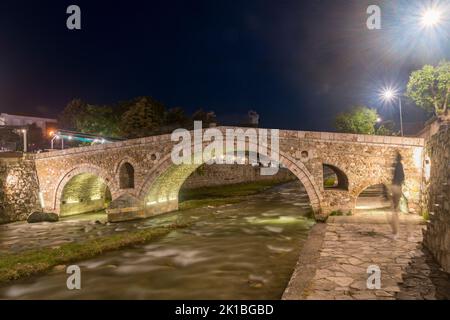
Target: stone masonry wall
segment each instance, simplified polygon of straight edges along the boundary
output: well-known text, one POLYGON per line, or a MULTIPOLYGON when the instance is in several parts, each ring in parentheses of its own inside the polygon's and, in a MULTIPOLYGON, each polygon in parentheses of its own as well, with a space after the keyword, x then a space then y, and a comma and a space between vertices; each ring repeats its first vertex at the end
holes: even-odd
POLYGON ((426 147, 427 157, 425 160, 425 167, 424 182, 425 188, 423 210, 429 214, 430 220, 425 231, 424 240, 425 244, 430 250, 436 259, 444 269, 445 271, 450 272, 450 130, 449 126, 442 126, 437 134, 434 135, 428 142, 426 147))
POLYGON ((216 186, 249 182, 269 180, 284 181, 293 180, 297 178, 287 169, 280 169, 276 175, 270 176, 265 176, 260 174, 260 169, 257 167, 253 167, 250 165, 220 165, 214 164, 210 165, 204 164, 191 174, 183 185, 182 189, 189 189, 212 186, 216 186))
POLYGON ((39 209, 39 199, 38 194, 39 186, 33 160, 21 159, 0 159, 0 223, 12 222, 26 219, 28 215, 34 211, 39 209))

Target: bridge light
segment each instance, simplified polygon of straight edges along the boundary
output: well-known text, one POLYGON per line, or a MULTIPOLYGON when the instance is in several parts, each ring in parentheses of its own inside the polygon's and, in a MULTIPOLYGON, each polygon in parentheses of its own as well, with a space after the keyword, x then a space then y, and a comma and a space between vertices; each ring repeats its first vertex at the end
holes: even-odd
POLYGON ((11 186, 15 186, 17 184, 18 180, 17 176, 12 174, 8 174, 6 178, 6 181, 7 185, 11 186))
POLYGON ((423 151, 422 148, 416 147, 413 151, 413 160, 416 167, 417 168, 419 169, 422 168, 423 155, 423 151))
POLYGON ((158 203, 164 203, 168 201, 166 197, 162 197, 158 199, 158 203))
POLYGON ((395 89, 391 87, 384 87, 380 92, 380 98, 385 102, 392 102, 397 99, 398 99, 398 103, 400 119, 400 131, 402 138, 403 136, 403 123, 402 108, 401 95, 398 95, 398 91, 395 89))
POLYGON ((68 140, 72 140, 73 138, 73 136, 68 136, 68 140))
POLYGON ((45 203, 44 199, 43 192, 39 192, 38 194, 39 198, 39 200, 41 208, 45 208, 45 203))

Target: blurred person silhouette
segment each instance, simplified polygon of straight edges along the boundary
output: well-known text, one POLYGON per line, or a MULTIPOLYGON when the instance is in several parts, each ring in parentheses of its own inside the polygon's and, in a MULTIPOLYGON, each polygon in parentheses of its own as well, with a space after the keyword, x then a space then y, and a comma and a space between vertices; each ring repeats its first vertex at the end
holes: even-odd
POLYGON ((405 178, 404 171, 402 163, 402 156, 397 151, 396 161, 395 161, 393 178, 392 183, 391 192, 392 190, 392 196, 393 208, 391 224, 394 238, 395 240, 398 236, 399 228, 399 214, 398 214, 400 207, 400 201, 402 194, 402 186, 404 182, 405 178))

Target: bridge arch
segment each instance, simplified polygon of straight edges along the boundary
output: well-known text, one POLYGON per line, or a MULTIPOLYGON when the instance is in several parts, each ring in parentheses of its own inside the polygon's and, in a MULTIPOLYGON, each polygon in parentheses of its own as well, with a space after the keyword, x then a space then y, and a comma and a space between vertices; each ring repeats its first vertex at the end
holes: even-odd
MULTIPOLYGON (((57 184, 53 198, 53 209, 57 214, 61 214, 63 201, 66 201, 65 197, 65 193, 72 183, 78 183, 82 188, 89 187, 92 191, 95 185, 98 192, 100 186, 103 184, 106 191, 110 193, 112 200, 116 197, 118 192, 118 188, 113 178, 104 170, 94 165, 84 164, 73 167, 60 177, 57 184)), ((95 195, 96 198, 99 195, 95 195)))
MULTIPOLYGON (((173 165, 170 153, 164 157, 160 159, 159 163, 151 170, 138 191, 138 197, 144 204, 145 210, 150 210, 150 214, 156 214, 178 209, 178 194, 181 187, 188 177, 200 166, 205 163, 193 164, 173 165)), ((320 213, 321 207, 322 195, 312 176, 303 163, 294 159, 289 154, 279 151, 279 163, 292 172, 300 181, 303 185, 308 195, 312 207, 315 213, 320 213)), ((238 150, 248 152, 251 143, 246 141, 246 150, 238 150)), ((271 150, 267 146, 267 153, 271 155, 271 150)), ((193 144, 191 150, 196 150, 193 144)), ((257 146, 252 145, 253 148, 257 146)), ((252 150, 258 150, 257 148, 252 150)))
POLYGON ((337 166, 333 164, 327 163, 323 163, 322 165, 323 169, 324 187, 324 188, 329 189, 343 190, 348 191, 349 189, 349 180, 347 174, 341 169, 337 166), (336 176, 336 180, 334 184, 332 185, 327 185, 326 180, 326 174, 327 174, 326 170, 332 173, 336 176))

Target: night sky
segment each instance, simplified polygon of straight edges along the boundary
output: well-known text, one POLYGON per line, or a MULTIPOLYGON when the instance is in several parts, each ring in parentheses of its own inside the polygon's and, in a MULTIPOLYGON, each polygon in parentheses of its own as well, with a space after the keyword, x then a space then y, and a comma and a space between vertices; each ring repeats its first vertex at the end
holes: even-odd
MULTIPOLYGON (((261 115, 261 126, 310 130, 332 130, 334 115, 357 103, 377 108, 385 119, 397 119, 398 114, 394 106, 382 105, 377 94, 383 85, 394 85, 404 91, 410 72, 426 63, 433 64, 445 58, 450 59, 449 24, 427 31, 418 29, 418 15, 426 1, 324 0, 296 1, 254 0, 223 0, 105 1, 0 1, 0 112, 56 116, 73 97, 95 104, 108 104, 144 95, 152 96, 169 107, 181 106, 190 113, 201 107, 215 112, 224 122, 233 120, 253 109, 261 115), (71 31, 66 28, 66 7, 71 4, 80 5, 82 13, 82 31, 71 31), (369 4, 378 4, 382 9, 382 30, 368 30, 366 26, 366 10, 369 4)), ((423 113, 405 99, 404 105, 405 123, 423 119, 423 113)), ((438 3, 449 4, 449 0, 438 3)))

